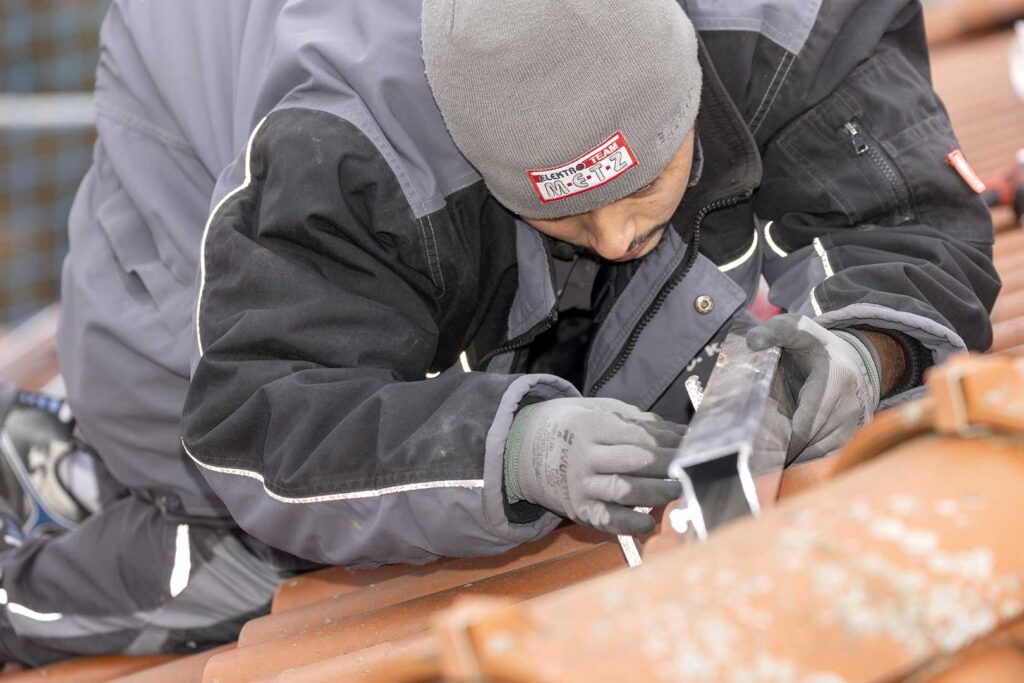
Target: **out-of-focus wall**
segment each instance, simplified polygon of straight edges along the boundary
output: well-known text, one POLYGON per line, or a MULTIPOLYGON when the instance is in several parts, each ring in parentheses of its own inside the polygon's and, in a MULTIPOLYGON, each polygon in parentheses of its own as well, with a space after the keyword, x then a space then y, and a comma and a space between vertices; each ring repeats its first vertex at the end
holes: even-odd
POLYGON ((1007 26, 1024 15, 1024 0, 924 0, 925 17, 929 41, 933 46, 967 39, 1007 26))
POLYGON ((98 52, 98 31, 109 0, 0 0, 0 325, 16 322, 59 296, 60 265, 67 250, 67 218, 77 185, 89 166, 93 141, 91 95, 98 52))

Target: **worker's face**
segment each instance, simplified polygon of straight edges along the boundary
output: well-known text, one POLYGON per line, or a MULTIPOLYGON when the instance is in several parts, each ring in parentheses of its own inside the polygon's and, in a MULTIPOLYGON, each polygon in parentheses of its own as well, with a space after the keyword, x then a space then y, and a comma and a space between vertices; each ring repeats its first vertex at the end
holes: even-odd
POLYGON ((553 238, 582 247, 609 261, 626 261, 643 257, 654 249, 660 241, 687 188, 693 159, 694 133, 691 132, 661 174, 650 183, 627 197, 589 212, 557 219, 522 218, 539 231, 553 238))

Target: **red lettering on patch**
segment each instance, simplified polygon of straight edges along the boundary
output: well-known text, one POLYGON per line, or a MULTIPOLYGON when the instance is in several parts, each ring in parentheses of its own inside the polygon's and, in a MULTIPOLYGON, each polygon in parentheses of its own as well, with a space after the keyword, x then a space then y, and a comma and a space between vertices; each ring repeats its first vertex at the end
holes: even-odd
POLYGON ((986 185, 977 174, 973 168, 968 162, 960 149, 956 149, 946 157, 946 162, 953 167, 972 190, 979 194, 983 193, 986 189, 986 185))
POLYGON ((547 169, 526 171, 532 185, 542 203, 557 201, 581 194, 607 184, 638 164, 636 156, 621 131, 617 132, 596 147, 586 152, 576 159, 561 165, 547 169))

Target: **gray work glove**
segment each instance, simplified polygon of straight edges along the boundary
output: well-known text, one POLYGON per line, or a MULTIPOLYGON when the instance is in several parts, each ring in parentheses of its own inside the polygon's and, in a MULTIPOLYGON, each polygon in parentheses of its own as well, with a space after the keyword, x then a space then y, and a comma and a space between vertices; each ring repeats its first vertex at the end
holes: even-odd
POLYGON ((780 366, 796 401, 796 407, 791 422, 792 430, 789 454, 804 460, 826 455, 842 447, 855 431, 870 420, 879 403, 879 369, 866 342, 849 331, 829 331, 808 318, 795 314, 784 314, 776 317, 750 331, 746 338, 749 347, 756 351, 775 346, 782 348, 780 366))
POLYGON ((505 460, 506 497, 513 503, 523 500, 542 506, 562 516, 610 533, 636 535, 652 531, 656 524, 650 515, 635 511, 633 507, 660 507, 679 497, 682 488, 678 481, 667 480, 667 470, 685 433, 685 426, 665 421, 618 400, 605 398, 560 398, 531 405, 519 410, 506 443, 505 460))

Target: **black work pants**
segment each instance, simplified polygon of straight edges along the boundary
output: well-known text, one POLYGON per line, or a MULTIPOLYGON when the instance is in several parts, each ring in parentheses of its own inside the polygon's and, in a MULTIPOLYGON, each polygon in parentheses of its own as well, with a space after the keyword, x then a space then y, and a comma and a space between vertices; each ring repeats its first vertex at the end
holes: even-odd
POLYGON ((241 532, 230 528, 172 522, 154 505, 134 495, 115 500, 72 531, 56 535, 32 537, 19 546, 8 536, 0 553, 0 660, 39 666, 72 656, 117 653, 144 654, 193 652, 235 639, 244 622, 268 611, 271 599, 283 574, 249 548, 241 532))

